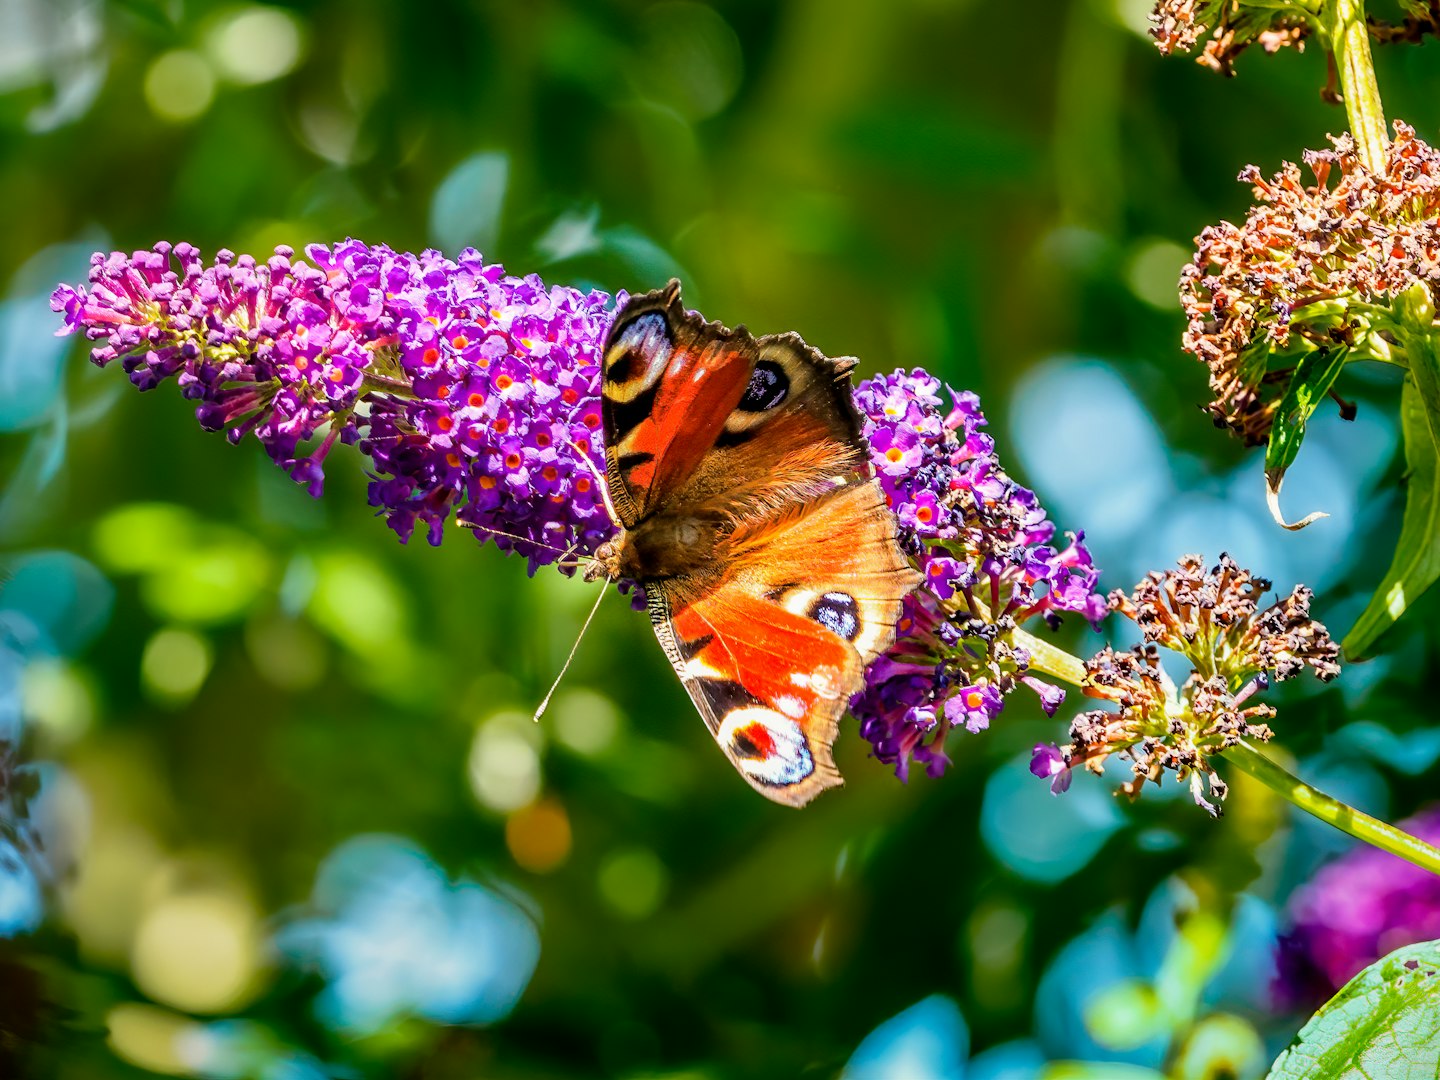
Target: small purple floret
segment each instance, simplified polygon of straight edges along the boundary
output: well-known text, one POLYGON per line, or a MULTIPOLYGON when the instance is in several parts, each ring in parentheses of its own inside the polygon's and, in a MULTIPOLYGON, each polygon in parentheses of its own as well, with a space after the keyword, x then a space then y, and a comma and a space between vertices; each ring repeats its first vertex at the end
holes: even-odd
POLYGON ((1071 769, 1059 747, 1053 744, 1036 744, 1033 749, 1030 770, 1035 777, 1050 780, 1050 791, 1057 795, 1068 789, 1071 779, 1071 769))

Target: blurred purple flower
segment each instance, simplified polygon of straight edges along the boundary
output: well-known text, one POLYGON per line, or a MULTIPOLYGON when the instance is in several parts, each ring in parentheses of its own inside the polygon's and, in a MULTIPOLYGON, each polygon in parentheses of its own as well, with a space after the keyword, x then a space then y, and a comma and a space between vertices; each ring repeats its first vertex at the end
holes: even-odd
MULTIPOLYGON (((1440 877, 1411 863, 1373 847, 1361 845, 1322 868, 1292 895, 1287 907, 1288 930, 1280 936, 1274 992, 1278 1006, 1308 1011, 1329 998, 1355 975, 1376 960, 1404 945, 1440 938, 1440 877)), ((1434 806, 1399 824, 1399 828, 1431 844, 1440 844, 1440 806, 1434 806)))

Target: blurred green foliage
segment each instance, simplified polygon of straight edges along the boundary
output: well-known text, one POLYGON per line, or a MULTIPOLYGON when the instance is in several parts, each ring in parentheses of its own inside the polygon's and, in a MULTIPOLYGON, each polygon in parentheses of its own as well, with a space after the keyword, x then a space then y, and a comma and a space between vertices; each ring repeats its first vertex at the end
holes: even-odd
MULTIPOLYGON (((0 540, 10 575, 2 606, 47 633, 16 675, 31 755, 43 766, 50 919, 1 953, 0 1028, 36 1075, 379 1076, 620 1077, 832 1076, 853 1075, 1011 1076, 1083 1076, 1256 1076, 1300 1020, 1270 1013, 1265 988, 1278 903, 1339 840, 1289 815, 1241 778, 1221 822, 1164 793, 1130 807, 1091 780, 1057 801, 1025 773, 1025 751, 1061 729, 1018 695, 995 731, 958 739, 950 775, 899 785, 846 730, 836 751, 848 785, 800 814, 767 804, 736 779, 694 714, 641 615, 608 603, 544 724, 527 719, 571 646, 592 594, 453 535, 441 548, 398 544, 366 506, 363 469, 333 457, 325 498, 314 502, 251 447, 204 435, 170 389, 144 398, 55 340, 45 297, 58 280, 82 280, 88 251, 182 240, 254 253, 353 236, 402 249, 475 244, 513 270, 571 284, 636 290, 682 275, 688 303, 761 332, 796 329, 829 354, 860 356, 863 371, 918 364, 982 395, 1005 461, 1036 484, 1062 528, 1088 529, 1111 588, 1190 549, 1229 545, 1264 573, 1310 567, 1323 589, 1318 612, 1343 632, 1381 576, 1400 516, 1390 495, 1394 384, 1361 385, 1362 422, 1347 430, 1322 410, 1291 479, 1286 498, 1331 500, 1316 540, 1285 537, 1266 520, 1260 460, 1226 441, 1203 416, 1204 370, 1179 352, 1174 280, 1195 232, 1246 207, 1240 166, 1276 167, 1345 124, 1320 98, 1322 54, 1245 55, 1235 81, 1154 54, 1137 0, 1074 0, 1021 7, 963 0, 642 2, 317 0, 265 7, 176 0, 7 0, 0 21, 0 205, 10 208, 0 249, 0 540), (499 949, 489 1016, 401 988, 406 956, 468 956, 486 896, 538 931, 539 965, 499 949), (272 932, 329 920, 382 958, 347 985, 318 942, 272 949, 272 932), (415 887, 392 918, 364 898, 400 895, 345 845, 368 833, 403 837, 374 857, 415 887), (457 937, 416 944, 436 905, 453 914, 457 937), (395 1010, 359 1011, 348 991, 401 994, 395 1010), (496 989, 509 972, 524 990, 515 1003, 496 989)), ((1391 636, 1389 658, 1283 697, 1277 730, 1313 780, 1375 813, 1409 812, 1433 786, 1433 753, 1406 741, 1428 716, 1436 621, 1431 596, 1391 636)), ((1378 51, 1386 108, 1434 137, 1435 46, 1378 51)), ((1063 638, 1085 654, 1101 639, 1071 626, 1063 638)), ((437 959, 433 983, 461 977, 437 959)))

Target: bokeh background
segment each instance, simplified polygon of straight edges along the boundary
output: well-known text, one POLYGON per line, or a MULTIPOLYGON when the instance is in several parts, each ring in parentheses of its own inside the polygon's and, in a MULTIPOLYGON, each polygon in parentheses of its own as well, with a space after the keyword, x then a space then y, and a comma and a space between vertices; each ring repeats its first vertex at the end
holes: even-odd
MULTIPOLYGON (((478 247, 490 258, 558 283, 637 291, 678 275, 706 315, 766 332, 790 329, 869 372, 919 364, 982 396, 1005 462, 1037 490, 1062 528, 1084 529, 1111 588, 1193 551, 1229 551, 1281 585, 1314 585, 1321 617, 1343 632, 1384 570, 1398 525, 1393 384, 1350 380, 1360 418, 1318 417, 1285 492, 1289 509, 1332 516, 1297 536, 1269 523, 1258 455, 1242 453, 1203 416, 1204 369, 1180 353, 1175 281, 1192 235, 1211 220, 1245 213, 1244 163, 1270 170, 1344 127, 1343 112, 1320 102, 1324 54, 1245 55, 1233 81, 1153 51, 1141 0, 990 4, 967 0, 728 0, 233 4, 195 0, 0 0, 0 553, 0 733, 29 763, 2 779, 8 808, 0 859, 0 1073, 52 1077, 792 1077, 1255 1077, 1304 1018, 1271 1002, 1275 940, 1291 890, 1348 843, 1240 778, 1218 823, 1170 788, 1129 806, 1091 777, 1057 800, 1025 771, 1029 747, 1064 731, 1017 694, 995 731, 955 738, 953 771, 901 785, 845 730, 837 750, 847 786, 798 814, 758 799, 715 750, 639 614, 610 603, 541 725, 528 719, 570 647, 593 593, 452 534, 440 548, 400 544, 366 506, 361 462, 332 457, 326 497, 314 502, 253 447, 204 434, 172 388, 141 397, 117 370, 94 370, 46 302, 57 281, 82 281, 90 252, 177 240, 256 253, 353 236, 401 249, 478 247)), ((1435 604, 1425 602, 1390 636, 1386 657, 1281 696, 1280 749, 1308 779, 1376 814, 1403 816, 1433 791, 1435 604)), ((1435 139, 1440 62, 1434 45, 1377 54, 1386 108, 1435 139)), ((1104 639, 1073 625, 1061 637, 1084 655, 1104 639)))

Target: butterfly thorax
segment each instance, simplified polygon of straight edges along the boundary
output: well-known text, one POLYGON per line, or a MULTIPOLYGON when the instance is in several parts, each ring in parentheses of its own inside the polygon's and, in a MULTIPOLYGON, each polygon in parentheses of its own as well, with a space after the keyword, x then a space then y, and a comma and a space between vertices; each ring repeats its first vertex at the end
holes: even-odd
POLYGON ((595 556, 609 577, 616 579, 648 581, 692 575, 700 572, 713 563, 716 547, 720 539, 720 523, 714 519, 687 514, 661 512, 646 518, 630 529, 622 529, 616 538, 601 546, 595 556))

